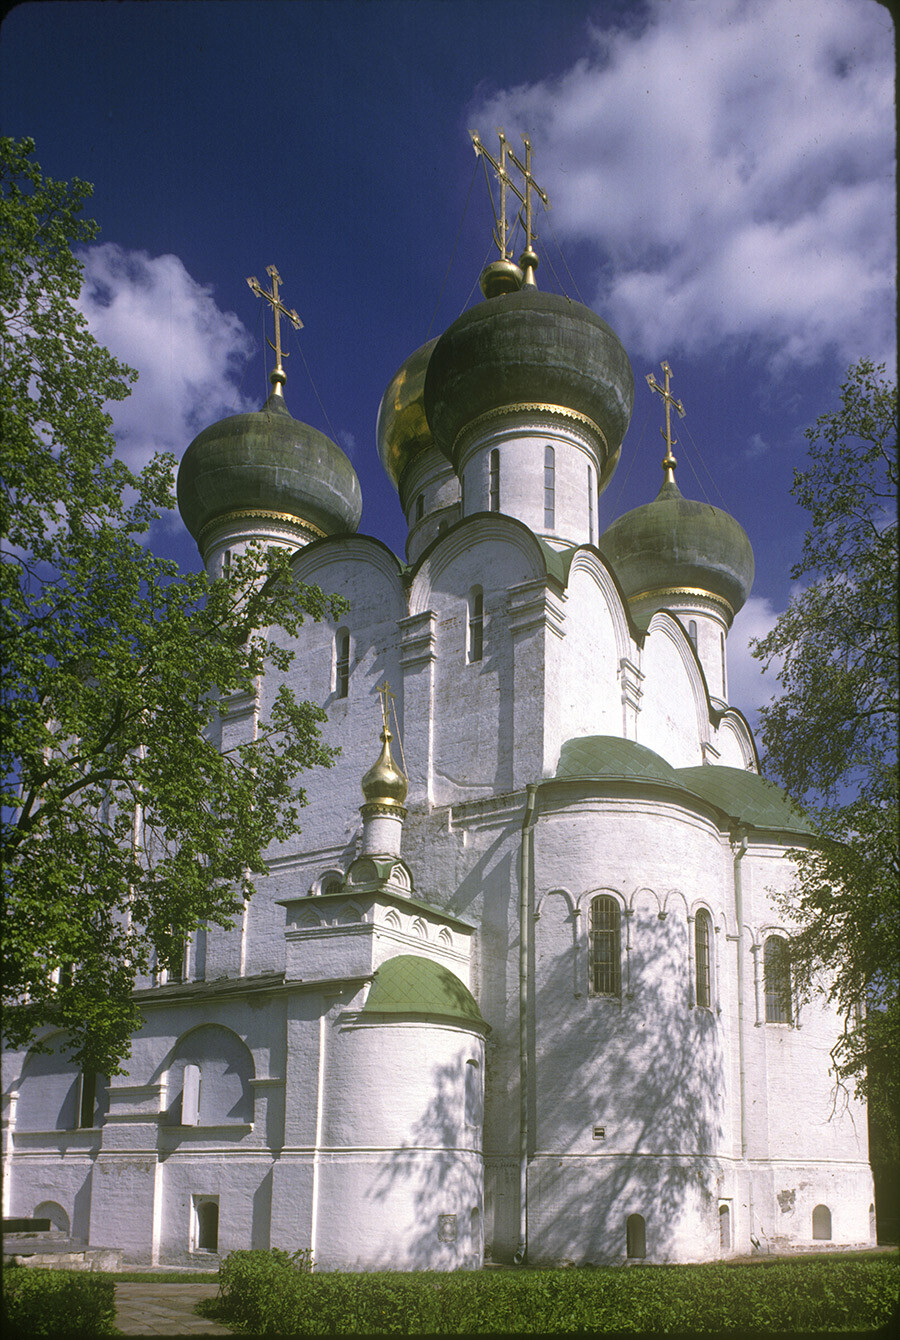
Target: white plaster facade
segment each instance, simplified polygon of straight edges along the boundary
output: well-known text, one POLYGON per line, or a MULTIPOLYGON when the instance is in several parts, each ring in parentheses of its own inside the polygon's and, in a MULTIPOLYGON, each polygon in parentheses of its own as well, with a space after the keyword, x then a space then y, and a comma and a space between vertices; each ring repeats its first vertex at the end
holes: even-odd
MULTIPOLYGON (((349 599, 341 628, 308 622, 294 644, 291 687, 328 710, 325 739, 342 748, 333 768, 303 778, 309 797, 301 836, 271 851, 270 874, 231 932, 213 927, 194 936, 183 981, 142 984, 145 1027, 135 1038, 127 1073, 99 1086, 93 1114, 80 1112, 79 1075, 59 1054, 5 1057, 4 1213, 26 1216, 50 1205, 78 1238, 124 1248, 127 1260, 165 1264, 214 1259, 237 1247, 310 1247, 319 1268, 467 1268, 526 1256, 530 1263, 706 1260, 754 1250, 797 1249, 827 1240, 837 1246, 875 1241, 865 1111, 854 1099, 836 1102, 828 1055, 838 1024, 824 1001, 788 1010, 789 1022, 767 1018, 765 942, 786 932, 771 896, 791 880, 786 850, 805 840, 759 777, 755 746, 741 714, 726 706, 721 650, 728 625, 711 603, 684 601, 639 624, 594 542, 597 459, 578 424, 549 438, 546 419, 521 417, 465 445, 466 493, 433 448, 413 462, 402 490, 410 522, 409 569, 378 541, 355 534, 319 539, 296 549, 295 577, 349 599), (378 684, 392 685, 409 786, 400 847, 396 815, 363 831, 360 780, 377 754, 378 684), (567 462, 558 490, 562 535, 542 526, 540 470, 545 439, 567 462), (501 509, 490 510, 489 452, 502 446, 501 509), (346 693, 337 676, 338 637, 350 635, 346 693), (709 972, 698 963, 698 920, 707 930, 709 972), (473 645, 473 592, 480 598, 480 645, 473 645), (601 908, 614 928, 591 935, 601 908)), ((232 704, 222 738, 249 737, 278 687, 272 674, 253 701, 232 704)), ((209 563, 222 564, 222 544, 210 543, 209 563)))

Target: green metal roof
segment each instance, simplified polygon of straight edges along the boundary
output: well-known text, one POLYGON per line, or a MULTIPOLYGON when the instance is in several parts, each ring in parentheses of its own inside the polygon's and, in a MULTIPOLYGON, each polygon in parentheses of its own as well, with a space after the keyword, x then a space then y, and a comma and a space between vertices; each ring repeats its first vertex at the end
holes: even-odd
POLYGON ((809 821, 803 813, 777 785, 753 772, 720 765, 700 765, 676 770, 688 789, 715 805, 726 813, 758 828, 801 833, 812 833, 809 821))
POLYGON ((568 740, 563 745, 555 777, 560 780, 624 780, 662 784, 707 801, 729 817, 756 828, 803 834, 812 833, 809 822, 801 811, 777 785, 753 772, 720 765, 702 765, 675 769, 654 751, 633 741, 613 736, 592 736, 568 740))
POLYGON ((608 736, 593 736, 572 739, 564 743, 556 773, 556 778, 601 778, 654 781, 685 789, 676 772, 661 756, 644 746, 623 738, 608 736))
POLYGON ((578 546, 573 545, 561 550, 555 548, 544 539, 536 536, 538 543, 544 555, 547 573, 558 581, 563 588, 567 587, 570 567, 578 546))
POLYGON ((422 1014, 455 1019, 486 1026, 471 992, 454 973, 442 965, 418 955, 399 955, 386 961, 376 973, 362 1012, 399 1015, 422 1014))

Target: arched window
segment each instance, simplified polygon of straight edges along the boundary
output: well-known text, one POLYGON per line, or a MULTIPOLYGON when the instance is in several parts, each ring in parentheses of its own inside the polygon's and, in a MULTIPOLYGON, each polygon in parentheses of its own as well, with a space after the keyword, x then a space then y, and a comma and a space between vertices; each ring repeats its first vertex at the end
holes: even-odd
POLYGON ((498 448, 490 451, 489 464, 489 511, 496 512, 500 511, 500 454, 498 448))
POLYGON ((544 526, 548 529, 555 529, 555 455, 553 446, 546 445, 544 455, 544 526))
POLYGON ((726 1252, 730 1250, 731 1246, 731 1223, 730 1208, 728 1204, 723 1202, 719 1206, 719 1242, 721 1251, 726 1252))
POLYGON ((696 1005, 707 1008, 711 1006, 711 920, 708 912, 701 908, 696 914, 694 927, 695 943, 695 967, 696 1005))
POLYGON ((646 1231, 644 1218, 639 1214, 630 1214, 626 1221, 626 1253, 629 1258, 644 1258, 646 1254, 646 1231))
POLYGON ((481 661, 483 654, 483 593, 480 585, 472 588, 469 596, 468 617, 467 660, 470 663, 481 661))
POLYGON ((338 629, 335 636, 335 662, 334 691, 337 698, 347 698, 349 689, 350 661, 350 635, 346 629, 338 629))
POLYGON ((830 1209, 822 1203, 813 1208, 812 1219, 812 1235, 814 1240, 830 1240, 832 1236, 832 1226, 830 1209))
POLYGON ((688 629, 689 638, 692 643, 696 652, 698 645, 698 637, 697 624, 695 620, 689 620, 688 629))
POLYGON ((183 1126, 210 1126, 252 1122, 254 1106, 252 1080, 254 1073, 252 1056, 243 1041, 228 1029, 218 1025, 204 1025, 191 1031, 178 1043, 168 1068, 169 1122, 183 1126))
POLYGON ((792 1018, 790 955, 787 940, 781 936, 771 934, 765 941, 763 958, 764 962, 765 1013, 766 1023, 791 1024, 792 1018))
POLYGON ((621 991, 620 946, 620 909, 616 899, 607 895, 601 895, 592 899, 590 914, 590 957, 591 991, 593 995, 619 996, 621 991))
POLYGON ((727 699, 726 659, 725 642, 725 636, 723 632, 720 632, 720 647, 722 674, 722 691, 723 699, 727 699))

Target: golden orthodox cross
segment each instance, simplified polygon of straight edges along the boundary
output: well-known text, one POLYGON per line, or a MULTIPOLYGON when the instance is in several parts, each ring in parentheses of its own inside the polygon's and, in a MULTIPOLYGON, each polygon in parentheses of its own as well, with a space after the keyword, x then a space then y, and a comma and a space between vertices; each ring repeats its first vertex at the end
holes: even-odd
POLYGON ((522 137, 525 148, 525 165, 521 163, 509 146, 503 130, 499 127, 500 157, 499 163, 483 145, 477 131, 471 131, 470 135, 477 155, 482 156, 492 165, 500 182, 501 196, 500 217, 498 223, 499 233, 495 235, 502 260, 509 259, 507 243, 507 224, 506 211, 507 189, 511 190, 525 207, 525 252, 531 252, 534 239, 532 193, 537 192, 546 210, 550 208, 549 198, 536 182, 531 171, 532 145, 524 133, 522 137), (524 195, 509 175, 506 166, 507 156, 522 175, 524 184, 524 195))
POLYGON ((246 281, 256 296, 262 298, 270 304, 273 310, 275 327, 275 343, 267 341, 276 354, 276 371, 280 376, 275 378, 273 373, 273 381, 284 382, 280 328, 280 319, 283 315, 296 330, 302 329, 303 323, 295 310, 286 308, 279 298, 279 285, 281 278, 275 264, 266 267, 266 273, 272 278, 272 292, 264 289, 255 276, 248 277, 246 281))
POLYGON ((684 417, 685 411, 681 401, 674 398, 670 391, 670 381, 671 371, 667 361, 662 361, 661 368, 665 376, 664 388, 656 380, 654 374, 647 374, 646 379, 651 391, 660 394, 664 401, 666 423, 665 428, 659 430, 666 440, 667 452, 662 464, 665 474, 665 482, 674 482, 674 472, 677 462, 672 451, 673 446, 677 444, 677 440, 671 437, 671 408, 675 409, 680 417, 684 417))
POLYGON ((381 706, 384 731, 389 731, 389 714, 390 710, 389 703, 394 701, 395 697, 390 687, 389 683, 386 679, 375 689, 381 698, 381 706))

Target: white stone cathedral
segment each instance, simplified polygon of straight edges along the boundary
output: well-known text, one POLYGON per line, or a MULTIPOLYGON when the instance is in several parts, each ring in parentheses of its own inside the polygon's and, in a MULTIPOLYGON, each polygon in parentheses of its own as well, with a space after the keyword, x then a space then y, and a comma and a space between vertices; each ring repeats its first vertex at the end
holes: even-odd
MULTIPOLYGON (((839 1022, 822 1000, 797 1008, 777 894, 792 881, 786 850, 808 841, 803 818, 760 772, 747 721, 727 700, 726 636, 753 582, 753 552, 740 524, 724 512, 680 495, 671 448, 669 370, 664 364, 667 450, 660 494, 598 534, 598 499, 617 463, 635 397, 632 368, 617 335, 589 308, 536 288, 530 247, 518 267, 505 258, 484 272, 484 298, 398 369, 380 404, 376 445, 408 518, 405 561, 358 530, 360 483, 340 447, 287 412, 280 363, 265 407, 206 428, 184 454, 177 485, 181 514, 213 576, 252 540, 292 547, 295 578, 349 599, 342 625, 307 622, 293 645, 290 687, 327 710, 326 740, 342 749, 333 769, 307 775, 303 834, 269 853, 269 874, 232 931, 213 927, 194 936, 178 981, 162 973, 138 992, 145 1018, 125 1074, 88 1090, 59 1052, 6 1058, 5 1214, 48 1217, 56 1228, 145 1264, 213 1262, 235 1248, 310 1248, 318 1269, 478 1268, 486 1260, 539 1264, 699 1261, 750 1253, 875 1242, 865 1108, 836 1098, 829 1056, 839 1022)), ((222 744, 249 738, 280 684, 270 673, 256 696, 228 702, 222 744)))

